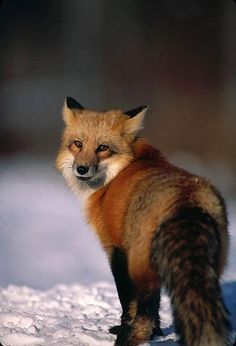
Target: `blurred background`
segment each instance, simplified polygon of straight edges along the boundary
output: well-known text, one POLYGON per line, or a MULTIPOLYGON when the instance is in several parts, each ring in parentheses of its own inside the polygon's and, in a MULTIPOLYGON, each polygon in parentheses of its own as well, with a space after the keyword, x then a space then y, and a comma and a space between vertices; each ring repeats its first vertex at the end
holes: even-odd
MULTIPOLYGON (((144 104, 150 105, 143 134, 173 162, 196 173, 211 178, 227 199, 230 213, 232 240, 231 253, 236 244, 235 239, 236 157, 236 5, 233 0, 148 0, 144 1, 86 0, 43 0, 39 1, 23 0, 2 0, 0 7, 0 155, 1 162, 0 199, 1 218, 0 223, 0 285, 17 284, 45 288, 60 282, 68 283, 73 282, 89 283, 99 280, 112 280, 105 258, 94 235, 86 224, 78 202, 65 186, 63 180, 55 170, 54 163, 62 129, 61 110, 66 96, 73 96, 85 107, 98 109, 115 108, 129 109, 144 104)), ((233 279, 233 260, 230 261, 226 279, 233 279)))

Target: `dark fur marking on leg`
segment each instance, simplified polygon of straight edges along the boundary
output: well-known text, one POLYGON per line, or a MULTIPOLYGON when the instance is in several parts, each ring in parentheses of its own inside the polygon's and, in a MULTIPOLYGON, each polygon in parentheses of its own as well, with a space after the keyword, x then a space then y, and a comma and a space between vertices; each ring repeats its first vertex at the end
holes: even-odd
POLYGON ((111 260, 111 268, 114 278, 116 285, 119 298, 123 309, 123 313, 126 314, 128 313, 129 304, 135 296, 135 289, 133 283, 130 278, 129 276, 128 269, 128 265, 126 256, 122 250, 118 248, 114 248, 111 260))
POLYGON ((121 325, 112 327, 108 330, 113 334, 119 334, 123 328, 129 320, 129 306, 132 300, 135 299, 135 289, 132 281, 129 276, 127 259, 125 254, 122 250, 118 248, 114 248, 113 251, 110 262, 111 270, 113 274, 119 298, 122 308, 121 325))
POLYGON ((159 324, 159 318, 158 313, 160 302, 160 288, 153 293, 151 295, 147 296, 140 295, 138 298, 138 302, 137 313, 138 315, 150 317, 158 320, 157 321, 159 324))
POLYGON ((144 295, 140 295, 138 298, 137 315, 139 317, 144 316, 142 317, 146 317, 151 320, 154 321, 155 327, 154 327, 152 332, 151 339, 155 336, 160 336, 164 335, 160 327, 160 318, 159 314, 160 304, 160 294, 161 290, 157 289, 154 293, 153 291, 149 296, 144 295))

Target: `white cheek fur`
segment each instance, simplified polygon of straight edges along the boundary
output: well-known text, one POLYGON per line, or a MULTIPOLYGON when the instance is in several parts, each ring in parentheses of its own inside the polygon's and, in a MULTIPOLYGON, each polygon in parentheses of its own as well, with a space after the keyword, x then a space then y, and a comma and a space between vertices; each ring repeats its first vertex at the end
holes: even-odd
POLYGON ((80 198, 83 198, 83 195, 87 194, 90 189, 92 194, 93 190, 86 186, 82 183, 80 183, 76 177, 75 173, 73 169, 73 158, 67 160, 65 160, 61 167, 62 174, 67 184, 74 194, 80 198))
POLYGON ((115 178, 124 167, 124 164, 120 163, 113 163, 111 162, 107 164, 106 173, 106 177, 105 184, 109 183, 113 178, 115 178))
MULTIPOLYGON (((73 165, 73 159, 69 159, 65 161, 64 162, 62 166, 62 173, 64 177, 67 184, 72 191, 79 199, 84 205, 88 199, 95 191, 101 187, 100 185, 97 189, 93 189, 83 182, 78 181, 72 167, 73 165)), ((107 184, 119 174, 119 172, 128 164, 125 161, 115 162, 114 163, 112 159, 107 159, 101 165, 101 169, 103 165, 104 166, 106 178, 105 179, 103 186, 107 184)))

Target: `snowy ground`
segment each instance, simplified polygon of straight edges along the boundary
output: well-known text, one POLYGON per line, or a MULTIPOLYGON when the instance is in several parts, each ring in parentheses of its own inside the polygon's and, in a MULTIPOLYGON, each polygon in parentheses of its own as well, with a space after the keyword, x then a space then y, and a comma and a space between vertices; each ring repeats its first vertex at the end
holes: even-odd
MULTIPOLYGON (((118 318, 120 310, 115 289, 113 285, 106 283, 100 283, 85 287, 78 285, 64 286, 66 285, 59 285, 54 288, 47 291, 38 291, 24 287, 10 286, 6 289, 2 289, 0 293, 1 301, 0 326, 0 341, 4 346, 45 345, 61 345, 65 346, 74 345, 103 346, 113 345, 115 337, 108 333, 108 328, 118 323, 118 318)), ((162 323, 163 328, 167 328, 171 326, 171 320, 167 298, 163 297, 164 307, 162 314, 164 318, 162 323)), ((167 344, 163 340, 174 340, 174 333, 169 333, 168 337, 162 337, 163 344, 167 344)))
MULTIPOLYGON (((87 286, 75 285, 58 285, 51 289, 44 291, 37 290, 26 287, 9 286, 5 289, 0 289, 0 298, 1 302, 0 315, 0 345, 7 346, 37 346, 44 345, 51 346, 55 345, 66 346, 110 346, 114 344, 115 337, 108 333, 109 326, 116 325, 119 321, 120 309, 115 288, 111 283, 102 283, 92 284, 87 286)), ((149 344, 152 346, 157 345, 174 346, 176 338, 173 329, 169 300, 167 296, 163 294, 161 304, 161 325, 165 336, 157 338, 149 344)), ((229 308, 233 311, 236 306, 231 304, 236 288, 236 283, 224 286, 224 297, 229 308)), ((235 321, 235 311, 231 321, 235 321)))
MULTIPOLYGON (((31 162, 24 160, 18 160, 13 162, 4 162, 1 172, 0 191, 1 226, 0 239, 0 285, 4 288, 0 288, 0 345, 7 346, 37 346, 41 345, 54 346, 81 346, 112 345, 115 337, 108 333, 108 328, 118 322, 120 311, 118 300, 111 275, 104 256, 94 235, 85 224, 77 201, 65 187, 62 180, 54 171, 53 167, 43 161, 31 162)), ((236 209, 235 204, 229 201, 231 244, 229 264, 222 284, 225 302, 231 313, 231 322, 236 326, 236 209)), ((163 293, 161 316, 165 337, 152 342, 151 345, 176 345, 168 299, 163 293)))

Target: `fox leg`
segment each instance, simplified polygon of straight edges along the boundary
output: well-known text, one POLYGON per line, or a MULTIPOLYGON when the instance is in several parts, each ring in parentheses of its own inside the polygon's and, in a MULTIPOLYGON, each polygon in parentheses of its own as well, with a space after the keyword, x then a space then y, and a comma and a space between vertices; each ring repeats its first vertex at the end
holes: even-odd
POLYGON ((221 247, 219 232, 221 231, 215 220, 208 214, 199 208, 187 207, 189 208, 182 208, 170 219, 166 221, 160 226, 155 235, 152 244, 151 263, 156 269, 160 273, 162 281, 171 298, 172 307, 176 331, 180 337, 180 344, 186 346, 223 346, 230 345, 230 323, 228 317, 228 313, 223 301, 219 280, 219 263, 221 247))
POLYGON ((152 332, 151 338, 153 338, 156 336, 163 336, 163 333, 160 327, 160 318, 159 314, 160 304, 160 289, 157 289, 155 293, 153 294, 152 294, 151 298, 148 303, 150 307, 147 308, 151 311, 152 311, 152 317, 154 320, 154 326, 152 332))
POLYGON ((137 303, 137 311, 136 318, 133 325, 133 338, 137 338, 137 336, 140 335, 137 339, 144 340, 144 341, 150 338, 152 339, 156 336, 161 336, 163 335, 162 331, 160 327, 160 318, 159 314, 160 304, 160 288, 157 288, 153 291, 149 292, 141 291, 138 296, 137 303))
POLYGON ((136 315, 137 304, 136 301, 136 293, 135 288, 131 279, 129 275, 128 270, 127 258, 125 254, 121 249, 117 248, 113 248, 110 254, 110 263, 112 274, 113 274, 118 294, 122 309, 121 321, 121 325, 117 326, 111 327, 109 331, 113 334, 118 334, 121 329, 125 329, 128 325, 132 324, 133 321, 136 315))
POLYGON ((156 290, 153 292, 147 294, 147 292, 139 291, 137 288, 137 311, 135 319, 132 324, 128 326, 125 330, 120 330, 116 341, 115 346, 135 346, 140 344, 145 341, 152 338, 156 335, 163 335, 160 326, 159 311, 160 293, 160 289, 156 290))

